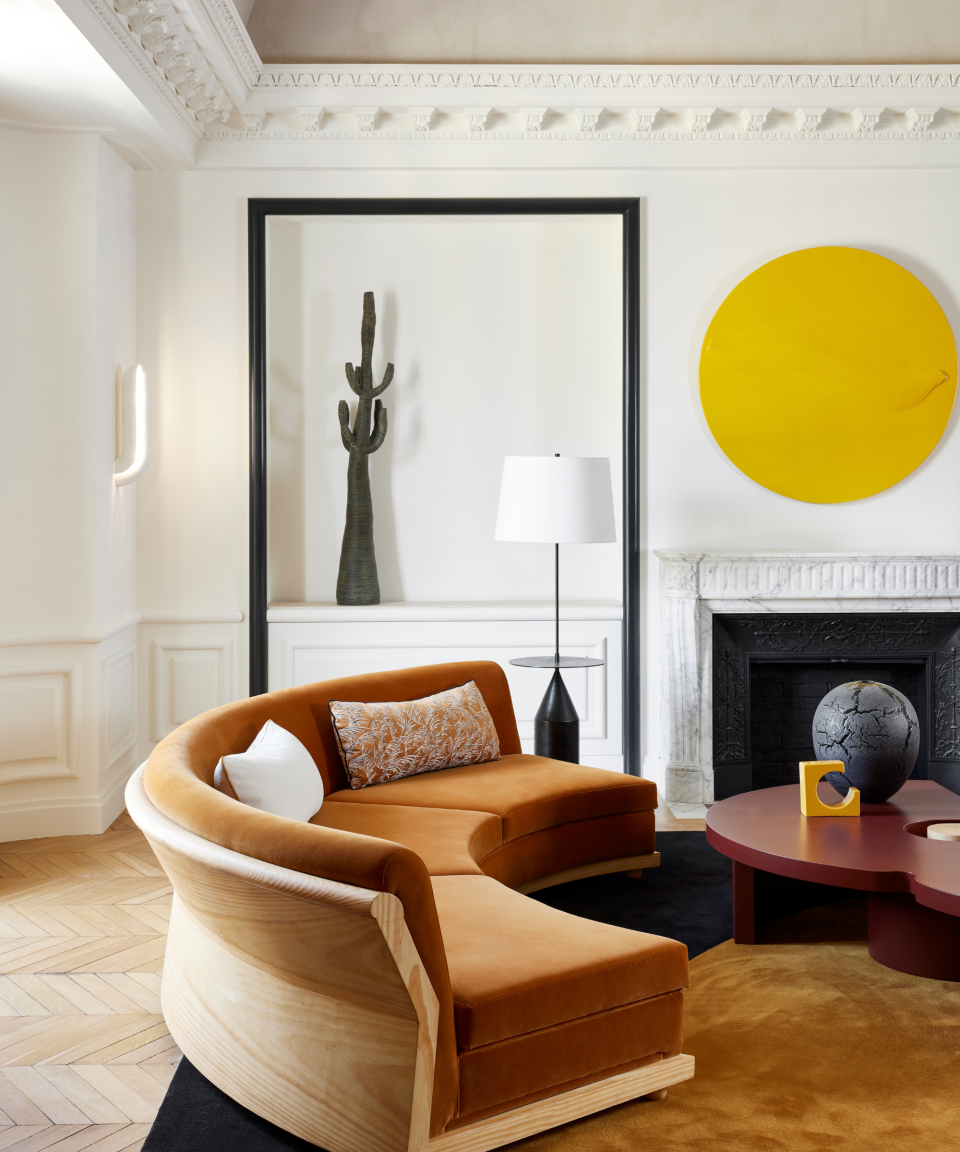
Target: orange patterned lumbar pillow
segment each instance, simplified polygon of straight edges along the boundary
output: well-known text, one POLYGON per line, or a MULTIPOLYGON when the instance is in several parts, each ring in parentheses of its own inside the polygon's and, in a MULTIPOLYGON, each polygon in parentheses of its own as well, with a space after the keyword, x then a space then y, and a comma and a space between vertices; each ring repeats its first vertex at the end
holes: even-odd
POLYGON ((499 741, 494 723, 476 683, 472 680, 463 685, 414 701, 375 703, 328 701, 342 760, 353 789, 440 769, 494 761, 500 758, 499 741))

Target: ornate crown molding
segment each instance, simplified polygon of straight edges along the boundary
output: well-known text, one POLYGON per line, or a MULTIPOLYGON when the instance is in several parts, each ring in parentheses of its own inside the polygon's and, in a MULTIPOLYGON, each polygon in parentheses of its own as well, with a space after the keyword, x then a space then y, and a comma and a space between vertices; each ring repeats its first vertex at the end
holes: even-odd
POLYGON ((207 134, 207 140, 322 141, 544 142, 777 143, 952 141, 960 140, 960 67, 843 69, 741 68, 681 69, 634 66, 550 68, 444 66, 434 67, 359 65, 342 66, 264 64, 249 97, 248 109, 264 109, 267 114, 253 131, 242 132, 239 116, 207 134), (320 110, 314 124, 295 114, 312 104, 320 110), (374 123, 359 110, 377 108, 374 123))
MULTIPOLYGON (((475 110, 448 111, 431 119, 447 122, 462 115, 469 130, 461 131, 430 127, 423 109, 342 109, 325 107, 311 116, 305 108, 297 107, 298 126, 286 128, 281 124, 265 127, 268 119, 263 108, 243 109, 243 128, 208 129, 203 138, 208 141, 344 142, 365 141, 373 143, 418 141, 438 144, 461 143, 527 143, 652 144, 659 143, 692 144, 767 143, 852 144, 960 141, 960 130, 954 127, 956 110, 941 110, 949 126, 936 130, 889 130, 876 132, 857 126, 854 111, 834 110, 838 116, 853 121, 849 130, 809 131, 760 129, 747 131, 714 129, 705 125, 697 114, 684 130, 622 130, 609 124, 626 118, 624 113, 609 112, 604 129, 577 125, 577 119, 586 120, 582 109, 572 116, 557 112, 550 130, 536 127, 550 109, 517 109, 517 130, 487 130, 475 110), (355 130, 339 125, 339 113, 351 114, 359 125, 355 130), (408 119, 417 126, 409 128, 391 127, 408 119)), ((668 118, 682 122, 686 113, 668 111, 668 118)), ((513 111, 501 115, 513 117, 513 111)), ((590 119, 598 114, 592 109, 590 119)))
POLYGON ((746 69, 736 67, 694 70, 617 66, 543 70, 502 66, 429 68, 409 66, 358 65, 341 69, 330 65, 290 65, 264 64, 257 83, 258 88, 300 87, 345 88, 548 89, 618 89, 719 90, 899 89, 952 90, 960 87, 960 66, 910 70, 903 67, 860 69, 827 68, 816 70, 774 68, 746 69))
POLYGON ((246 82, 252 88, 258 85, 263 69, 263 65, 233 4, 228 0, 196 0, 204 10, 220 36, 226 49, 246 82))
POLYGON ((226 120, 234 107, 190 32, 172 6, 159 0, 87 0, 89 5, 178 119, 197 140, 203 137, 205 125, 216 119, 226 120))

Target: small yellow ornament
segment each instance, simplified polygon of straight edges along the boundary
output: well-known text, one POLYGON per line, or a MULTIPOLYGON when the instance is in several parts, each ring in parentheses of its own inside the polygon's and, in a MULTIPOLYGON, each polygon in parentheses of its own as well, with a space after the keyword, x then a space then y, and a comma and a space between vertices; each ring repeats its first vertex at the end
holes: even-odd
POLYGON ((845 764, 841 761, 808 761, 799 763, 801 797, 801 812, 805 817, 820 816, 860 816, 860 790, 851 786, 846 796, 839 804, 829 805, 822 802, 817 794, 817 786, 823 775, 829 772, 845 773, 845 764))

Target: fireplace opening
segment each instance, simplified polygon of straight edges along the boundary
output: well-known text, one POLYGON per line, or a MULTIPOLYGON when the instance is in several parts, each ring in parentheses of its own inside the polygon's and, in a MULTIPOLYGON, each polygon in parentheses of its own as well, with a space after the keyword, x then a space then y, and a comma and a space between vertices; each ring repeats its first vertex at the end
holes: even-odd
POLYGON ((714 794, 716 800, 753 789, 797 783, 799 761, 816 759, 812 738, 812 719, 817 706, 829 690, 852 680, 876 680, 899 690, 913 703, 920 723, 921 746, 913 778, 930 778, 960 794, 960 613, 713 614, 712 690, 714 794))
MULTIPOLYGON (((817 759, 812 738, 812 722, 817 707, 828 691, 850 681, 863 680, 878 681, 898 690, 911 702, 919 717, 926 714, 925 689, 925 664, 920 662, 875 663, 837 658, 829 661, 788 662, 755 660, 750 663, 751 788, 755 789, 797 783, 799 761, 817 759)), ((912 779, 927 779, 927 734, 925 725, 921 723, 918 761, 911 775, 912 779)))

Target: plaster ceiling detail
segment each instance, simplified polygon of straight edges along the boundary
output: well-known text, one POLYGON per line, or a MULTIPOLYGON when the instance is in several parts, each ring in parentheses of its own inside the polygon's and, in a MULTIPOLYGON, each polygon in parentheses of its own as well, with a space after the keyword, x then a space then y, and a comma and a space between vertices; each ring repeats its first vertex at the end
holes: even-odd
MULTIPOLYGON (((803 66, 499 65, 263 64, 232 0, 30 0, 57 12, 83 42, 111 82, 137 102, 137 131, 154 136, 156 149, 139 148, 150 167, 230 162, 231 149, 238 148, 234 162, 271 164, 268 141, 300 148, 284 161, 323 165, 341 155, 336 142, 396 142, 406 148, 461 141, 471 147, 488 142, 608 145, 645 145, 689 146, 744 143, 752 156, 759 145, 857 144, 872 156, 879 143, 896 146, 883 162, 919 162, 918 148, 928 150, 931 163, 960 163, 941 143, 960 140, 960 66, 803 66)), ((37 86, 25 85, 19 107, 35 100, 37 86)))
POLYGON ((960 69, 906 71, 901 68, 874 68, 869 71, 723 68, 696 70, 621 66, 555 70, 408 67, 386 70, 373 64, 342 69, 265 65, 244 109, 224 127, 211 126, 207 140, 313 140, 624 142, 845 142, 956 141, 960 136, 960 69))
POLYGON ((267 113, 263 106, 243 109, 240 126, 207 129, 205 140, 228 141, 284 140, 335 141, 503 142, 672 143, 852 143, 935 142, 960 140, 960 111, 933 107, 903 109, 821 108, 772 109, 662 108, 455 108, 352 106, 299 106, 267 113))
POLYGON ((230 0, 84 0, 169 109, 196 140, 203 137, 205 126, 216 120, 226 120, 238 102, 242 103, 258 80, 262 65, 230 0))

